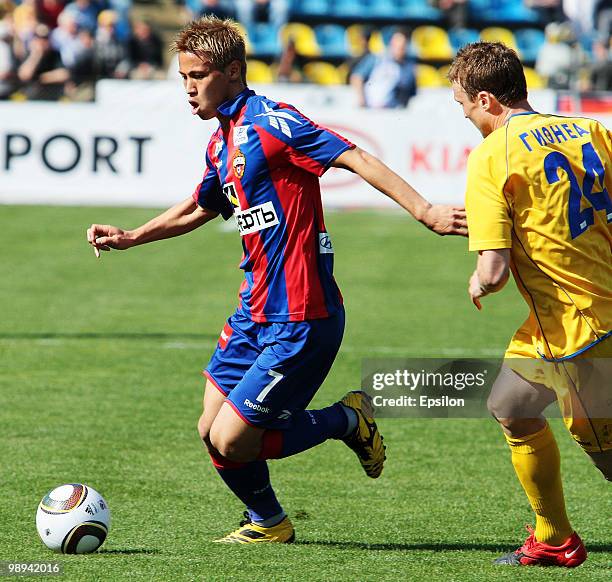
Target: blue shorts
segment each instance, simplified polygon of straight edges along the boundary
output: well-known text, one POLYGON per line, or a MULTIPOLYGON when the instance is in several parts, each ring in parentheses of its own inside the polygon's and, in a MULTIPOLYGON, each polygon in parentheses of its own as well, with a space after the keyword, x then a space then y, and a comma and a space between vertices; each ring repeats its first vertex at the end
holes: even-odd
POLYGON ((227 401, 246 423, 263 428, 283 429, 290 425, 292 413, 306 408, 328 374, 341 344, 345 323, 344 310, 328 318, 297 322, 269 323, 255 323, 238 311, 228 319, 222 332, 216 349, 203 374, 227 397, 227 401))

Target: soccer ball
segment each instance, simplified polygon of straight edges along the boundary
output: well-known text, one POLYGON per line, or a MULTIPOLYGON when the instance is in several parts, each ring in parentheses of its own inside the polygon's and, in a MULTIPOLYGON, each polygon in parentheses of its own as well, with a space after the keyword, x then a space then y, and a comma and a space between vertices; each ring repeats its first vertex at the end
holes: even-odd
POLYGON ((39 504, 36 516, 36 524, 38 533, 45 545, 53 551, 68 554, 78 554, 94 552, 102 545, 110 528, 110 512, 107 504, 103 498, 96 490, 83 484, 66 484, 58 487, 49 492, 39 504))

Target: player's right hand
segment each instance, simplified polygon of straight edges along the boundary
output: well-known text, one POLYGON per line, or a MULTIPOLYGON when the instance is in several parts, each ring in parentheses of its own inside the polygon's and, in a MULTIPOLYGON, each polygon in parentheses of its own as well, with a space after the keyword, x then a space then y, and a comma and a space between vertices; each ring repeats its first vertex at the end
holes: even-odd
POLYGON ((96 257, 100 256, 100 250, 105 251, 110 251, 111 249, 122 250, 130 248, 133 244, 133 240, 129 237, 127 232, 117 227, 109 225, 92 224, 87 230, 87 240, 89 244, 93 246, 96 257))
POLYGON ((434 204, 428 208, 422 221, 429 229, 438 234, 443 236, 448 235, 453 235, 468 236, 466 213, 464 207, 450 205, 434 204))

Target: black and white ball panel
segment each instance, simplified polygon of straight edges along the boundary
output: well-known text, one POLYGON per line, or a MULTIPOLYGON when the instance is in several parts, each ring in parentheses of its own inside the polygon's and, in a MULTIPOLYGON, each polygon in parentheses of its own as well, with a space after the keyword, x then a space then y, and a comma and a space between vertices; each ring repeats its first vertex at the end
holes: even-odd
POLYGON ((62 553, 67 554, 74 554, 89 553, 95 551, 102 545, 106 538, 108 531, 106 527, 102 522, 96 521, 89 521, 78 525, 67 534, 62 544, 61 549, 62 553))

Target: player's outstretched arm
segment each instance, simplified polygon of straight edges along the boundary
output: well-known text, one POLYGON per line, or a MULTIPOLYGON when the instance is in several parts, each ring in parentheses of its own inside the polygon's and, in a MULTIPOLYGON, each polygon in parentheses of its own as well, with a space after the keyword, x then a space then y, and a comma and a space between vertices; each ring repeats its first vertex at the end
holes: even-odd
POLYGON ((146 243, 182 235, 195 229, 218 216, 218 213, 201 207, 196 204, 191 196, 134 230, 124 230, 111 225, 92 224, 87 231, 87 240, 94 248, 95 254, 99 257, 99 250, 108 251, 112 249, 123 250, 146 243))
POLYGON ((464 208, 459 206, 445 205, 433 205, 421 196, 417 191, 379 159, 357 147, 341 153, 332 165, 355 172, 375 188, 395 201, 426 227, 440 235, 467 235, 467 222, 464 208))

